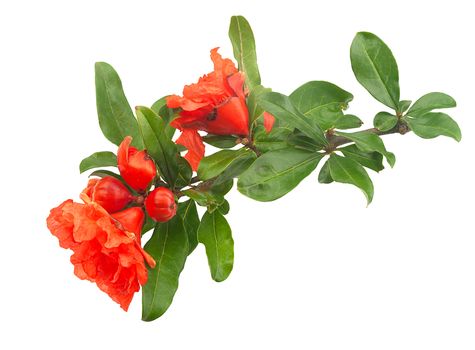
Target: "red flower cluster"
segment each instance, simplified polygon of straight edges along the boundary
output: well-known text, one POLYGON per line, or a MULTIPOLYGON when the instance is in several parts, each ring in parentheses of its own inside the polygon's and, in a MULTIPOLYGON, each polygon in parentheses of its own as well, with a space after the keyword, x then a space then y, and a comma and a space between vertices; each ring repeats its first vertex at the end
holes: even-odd
MULTIPOLYGON (((172 95, 167 98, 167 107, 182 109, 178 118, 172 121, 171 125, 183 132, 175 142, 186 147, 189 151, 185 156, 193 170, 197 170, 200 160, 204 157, 205 148, 198 130, 218 135, 226 135, 249 136, 249 116, 246 104, 246 92, 244 88, 245 77, 243 73, 239 71, 230 59, 223 59, 218 52, 218 47, 211 51, 211 58, 214 64, 214 71, 201 77, 197 83, 185 86, 183 90, 183 96, 172 95)), ((274 117, 266 112, 264 124, 268 131, 272 128, 274 117)))
POLYGON ((132 139, 127 136, 118 149, 118 167, 122 178, 139 194, 135 197, 120 180, 110 176, 99 179, 91 179, 80 196, 84 203, 76 203, 68 199, 52 211, 47 219, 47 225, 52 234, 58 238, 60 246, 73 251, 71 259, 77 277, 94 282, 126 311, 135 293, 146 283, 148 274, 145 262, 151 267, 155 267, 155 260, 141 248, 141 232, 145 217, 143 206, 145 197, 147 213, 157 221, 167 221, 176 214, 176 206, 173 193, 165 188, 157 188, 147 196, 145 192, 156 175, 155 163, 148 157, 147 153, 130 146, 132 139), (157 199, 156 192, 162 193, 157 199))

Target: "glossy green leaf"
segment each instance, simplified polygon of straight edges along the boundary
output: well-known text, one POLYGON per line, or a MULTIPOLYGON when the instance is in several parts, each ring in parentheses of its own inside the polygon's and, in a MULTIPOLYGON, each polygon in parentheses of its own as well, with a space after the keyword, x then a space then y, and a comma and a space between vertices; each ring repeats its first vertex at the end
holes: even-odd
POLYGON ((333 120, 331 128, 340 129, 342 130, 347 129, 360 128, 358 127, 362 126, 363 122, 360 118, 352 114, 345 114, 341 113, 337 119, 333 120))
POLYGON ((179 203, 178 207, 177 214, 182 217, 186 231, 188 236, 189 248, 188 254, 191 254, 196 247, 198 243, 197 235, 197 231, 200 224, 200 219, 197 210, 196 205, 194 201, 190 199, 184 202, 179 203))
POLYGON ((121 81, 117 73, 112 66, 104 62, 96 62, 95 67, 96 103, 100 127, 105 137, 114 144, 119 145, 127 135, 133 137, 132 145, 142 150, 143 146, 136 119, 124 93, 121 81))
POLYGON ((80 174, 88 170, 101 167, 117 166, 117 155, 112 152, 103 151, 105 152, 97 152, 87 157, 82 160, 79 166, 80 174))
POLYGON ((161 316, 168 308, 171 304, 178 286, 179 275, 183 269, 189 251, 188 236, 184 225, 183 220, 180 216, 176 216, 169 221, 157 226, 151 238, 147 243, 144 248, 154 259, 156 263, 155 269, 149 268, 148 279, 147 283, 142 287, 142 320, 147 321, 151 321, 161 316))
POLYGON ((342 152, 345 157, 349 158, 354 160, 363 166, 378 172, 384 169, 383 160, 383 155, 377 152, 366 152, 362 151, 354 144, 337 149, 342 152))
POLYGON ((411 105, 412 101, 408 100, 401 100, 398 105, 397 112, 401 113, 401 114, 407 111, 411 105))
POLYGON ((251 28, 247 20, 242 16, 232 16, 229 29, 229 37, 232 43, 234 56, 238 64, 239 71, 244 72, 246 80, 246 84, 251 91, 256 85, 261 84, 261 80, 257 62, 256 50, 254 36, 251 28))
POLYGON ((450 96, 446 94, 439 92, 433 92, 425 95, 418 99, 407 112, 407 115, 414 117, 421 116, 435 109, 439 109, 456 107, 456 101, 450 96))
POLYGON ((234 184, 234 180, 232 179, 227 179, 229 180, 221 181, 218 182, 214 180, 208 190, 211 194, 224 197, 232 188, 234 184))
POLYGON ((264 86, 260 85, 256 85, 252 90, 249 95, 247 99, 247 105, 249 113, 249 124, 252 125, 256 119, 257 119, 263 114, 264 110, 260 107, 258 103, 259 97, 260 96, 265 93, 273 91, 269 88, 265 88, 264 86))
POLYGON ((367 200, 367 203, 370 204, 372 200, 374 192, 372 181, 364 168, 358 163, 352 159, 332 154, 328 162, 331 176, 336 182, 351 184, 361 189, 365 195, 367 200))
POLYGON ((141 133, 147 150, 150 155, 156 162, 160 171, 160 174, 169 185, 173 187, 176 181, 178 172, 177 149, 175 143, 168 138, 164 131, 165 125, 164 121, 152 110, 146 107, 137 107, 136 110, 141 133))
POLYGON ((288 147, 289 145, 287 141, 289 136, 293 132, 293 128, 290 129, 286 127, 278 127, 274 126, 269 134, 263 127, 259 127, 255 129, 254 140, 254 145, 260 152, 264 153, 288 147))
POLYGON ((178 170, 176 185, 178 187, 183 187, 189 185, 193 174, 192 168, 191 167, 187 160, 180 156, 180 157, 177 158, 178 170))
POLYGON ((218 210, 211 212, 207 211, 202 218, 198 231, 198 241, 205 246, 212 279, 218 282, 224 281, 230 274, 233 268, 234 252, 234 243, 230 226, 225 218, 218 210))
POLYGON ((224 215, 227 215, 229 213, 230 207, 229 203, 226 199, 218 208, 219 212, 224 215))
POLYGON ((320 183, 325 184, 329 184, 333 182, 334 181, 332 177, 331 177, 329 165, 327 160, 320 170, 318 177, 319 184, 320 183))
POLYGON ((226 171, 228 175, 226 179, 230 179, 229 174, 232 177, 237 176, 243 168, 243 165, 252 163, 252 161, 256 159, 256 154, 251 150, 244 148, 237 150, 222 150, 211 155, 203 158, 200 162, 197 173, 201 180, 207 180, 218 176, 226 171))
POLYGON ((273 115, 277 119, 281 120, 291 126, 298 129, 306 135, 316 141, 323 146, 327 145, 327 141, 322 130, 319 126, 316 121, 302 114, 292 103, 289 97, 275 92, 270 92, 261 95, 259 99, 259 105, 265 110, 273 115))
POLYGON ((461 140, 461 131, 457 123, 445 113, 440 113, 430 112, 416 118, 405 117, 405 118, 411 130, 419 137, 429 139, 439 136, 447 136, 459 141, 461 140))
POLYGON ((221 135, 215 135, 209 134, 202 137, 202 140, 206 143, 218 148, 223 149, 227 149, 235 147, 237 143, 237 137, 233 136, 221 135))
POLYGON ((196 202, 198 205, 210 208, 213 210, 221 205, 224 201, 223 195, 215 193, 205 190, 191 189, 183 191, 184 194, 196 202))
POLYGON ((385 156, 390 166, 393 167, 395 163, 395 157, 393 153, 387 151, 384 144, 383 140, 377 135, 371 132, 363 131, 351 133, 338 132, 334 134, 342 136, 354 142, 358 148, 364 152, 377 152, 385 156))
POLYGON ((390 130, 394 127, 395 127, 398 121, 397 117, 394 115, 390 113, 386 112, 380 112, 376 114, 376 115, 373 122, 374 126, 381 131, 386 131, 390 130))
POLYGON ((292 146, 296 148, 302 149, 310 151, 316 151, 320 148, 318 144, 312 139, 305 135, 299 130, 295 130, 287 139, 287 143, 292 146))
MULTIPOLYGON (((331 83, 324 81, 311 81, 296 89, 289 97, 294 106, 302 113, 306 116, 315 120, 323 130, 335 127, 334 123, 338 123, 333 119, 340 119, 343 115, 342 110, 347 108, 348 104, 353 98, 352 94, 331 83)), ((347 119, 354 119, 351 116, 347 119)), ((362 125, 360 124, 354 127, 362 125)))
POLYGON ((172 139, 175 133, 176 129, 171 126, 170 123, 176 116, 179 110, 175 109, 168 108, 166 104, 166 100, 167 96, 165 96, 158 100, 152 105, 151 109, 159 116, 163 119, 164 123, 164 132, 168 139, 172 139))
POLYGON ((390 49, 382 40, 372 33, 364 32, 358 32, 351 45, 350 54, 352 68, 355 75, 360 84, 376 99, 392 109, 397 110, 400 97, 398 69, 396 61, 390 49))
POLYGON ((260 157, 239 177, 238 184, 238 190, 243 194, 253 199, 260 201, 271 201, 280 198, 297 186, 301 181, 313 171, 324 154, 292 148, 288 148, 275 151, 271 151, 266 153, 260 157))

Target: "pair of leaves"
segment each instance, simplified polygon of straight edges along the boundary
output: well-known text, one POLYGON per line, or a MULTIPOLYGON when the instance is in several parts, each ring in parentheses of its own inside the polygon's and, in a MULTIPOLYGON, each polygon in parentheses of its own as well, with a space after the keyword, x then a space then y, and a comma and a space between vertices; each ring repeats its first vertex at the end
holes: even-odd
POLYGON ((270 151, 264 154, 260 157, 239 177, 238 184, 238 190, 243 194, 253 199, 260 201, 271 201, 279 198, 283 196, 294 188, 307 176, 315 169, 323 154, 295 148, 290 147, 274 151, 270 151))

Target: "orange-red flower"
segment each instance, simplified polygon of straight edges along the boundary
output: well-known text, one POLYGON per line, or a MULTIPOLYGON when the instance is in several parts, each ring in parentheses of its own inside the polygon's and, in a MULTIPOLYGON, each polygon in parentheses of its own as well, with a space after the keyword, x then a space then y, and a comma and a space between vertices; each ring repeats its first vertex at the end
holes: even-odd
POLYGON ((211 58, 214 64, 214 71, 201 77, 197 83, 185 86, 183 90, 183 96, 172 95, 167 98, 167 107, 172 108, 182 108, 179 117, 172 121, 171 125, 183 132, 176 142, 186 147, 188 151, 185 157, 195 171, 201 159, 204 155, 204 145, 197 130, 219 135, 230 135, 247 136, 249 132, 249 116, 245 98, 244 83, 244 74, 238 71, 231 59, 223 59, 218 52, 218 47, 211 51, 211 58))
POLYGON ((136 206, 111 215, 97 203, 91 201, 87 194, 82 193, 81 197, 85 203, 76 203, 68 199, 56 208, 52 209, 47 221, 48 228, 58 239, 61 247, 72 250, 73 254, 70 259, 74 266, 74 271, 77 277, 94 282, 126 311, 134 295, 147 280, 147 270, 145 262, 152 267, 156 265, 152 257, 143 250, 140 244, 140 232, 144 219, 144 212, 136 206))

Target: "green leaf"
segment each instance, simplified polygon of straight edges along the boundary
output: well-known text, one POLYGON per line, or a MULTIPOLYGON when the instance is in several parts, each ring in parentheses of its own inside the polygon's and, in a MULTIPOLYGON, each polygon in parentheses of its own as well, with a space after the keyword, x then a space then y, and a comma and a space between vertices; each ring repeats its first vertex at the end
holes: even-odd
POLYGON ((435 109, 439 109, 456 107, 456 101, 450 96, 446 94, 439 92, 433 92, 425 95, 418 99, 412 106, 406 114, 415 117, 421 116, 435 109))
POLYGON ((138 121, 145 145, 148 152, 156 162, 159 168, 161 175, 168 184, 172 187, 174 186, 176 181, 178 172, 177 154, 177 149, 175 143, 168 138, 164 131, 165 125, 164 121, 152 110, 146 107, 137 107, 136 109, 138 121))
POLYGON ((270 92, 261 95, 259 101, 259 105, 265 110, 273 115, 277 119, 281 120, 291 126, 298 129, 306 135, 314 140, 323 146, 327 145, 328 143, 322 130, 314 120, 307 117, 300 112, 292 103, 289 97, 275 92, 270 92))
POLYGON ((342 112, 340 116, 333 121, 332 128, 340 129, 344 130, 345 129, 351 129, 360 127, 363 123, 361 119, 358 117, 354 115, 350 114, 344 114, 342 112))
POLYGON ((241 16, 232 16, 229 29, 229 37, 232 43, 234 56, 238 64, 239 71, 244 72, 246 80, 246 84, 250 90, 261 83, 261 80, 257 63, 256 50, 254 36, 251 28, 247 20, 241 16))
POLYGON ((256 119, 257 119, 262 115, 264 111, 258 104, 259 96, 260 96, 265 93, 273 91, 269 88, 265 88, 264 86, 260 85, 256 85, 252 90, 249 95, 247 99, 247 105, 249 113, 249 125, 253 126, 252 125, 256 119))
POLYGON ((190 181, 192 177, 193 173, 192 169, 190 165, 187 160, 180 156, 180 157, 177 158, 178 169, 178 173, 176 182, 176 186, 179 187, 184 187, 190 184, 190 181))
POLYGON ((336 132, 335 134, 346 138, 354 142, 359 149, 364 152, 371 152, 375 151, 385 156, 390 166, 393 167, 395 163, 395 157, 393 153, 387 151, 384 144, 383 140, 377 135, 371 132, 363 131, 352 133, 336 132))
POLYGON ((223 149, 227 149, 235 147, 237 143, 237 137, 233 136, 221 135, 215 135, 209 134, 202 137, 202 140, 206 143, 218 148, 223 149))
POLYGON ((329 165, 327 160, 320 170, 318 177, 319 184, 320 183, 325 184, 329 184, 333 182, 334 181, 332 177, 331 177, 329 165))
POLYGON ((350 51, 351 63, 354 74, 361 85, 376 99, 387 106, 395 110, 398 108, 400 95, 398 69, 396 61, 390 49, 382 40, 372 33, 364 32, 358 32, 352 43, 350 51))
POLYGON ((211 155, 203 158, 200 162, 197 173, 201 180, 208 180, 222 174, 226 171, 228 174, 226 180, 230 178, 228 173, 232 173, 231 177, 237 176, 242 170, 246 163, 248 167, 256 158, 256 154, 252 151, 246 148, 242 148, 238 150, 222 150, 211 155))
POLYGON ((260 152, 264 153, 275 150, 289 147, 287 140, 289 136, 294 130, 284 127, 278 127, 274 126, 269 134, 262 126, 255 129, 254 140, 254 145, 260 152))
POLYGON ((162 118, 165 124, 164 128, 164 132, 168 139, 172 139, 175 133, 176 129, 171 126, 170 123, 176 116, 178 114, 177 109, 168 108, 166 104, 166 100, 168 96, 164 96, 153 104, 151 108, 156 114, 162 118))
POLYGON ((227 179, 229 180, 221 181, 217 182, 217 181, 212 182, 211 186, 208 191, 212 194, 216 196, 220 196, 224 197, 232 188, 234 184, 234 180, 232 179, 227 179))
POLYGON ((95 67, 96 103, 100 127, 105 137, 114 144, 119 145, 127 135, 133 137, 132 145, 140 149, 144 148, 142 142, 138 128, 137 122, 124 93, 121 81, 117 73, 112 66, 104 62, 96 62, 95 67))
POLYGON ((154 229, 157 224, 155 220, 153 220, 146 212, 145 214, 145 221, 142 228, 141 233, 142 236, 149 231, 153 229, 154 229))
POLYGON ((238 184, 238 190, 243 194, 253 199, 260 201, 271 201, 283 196, 294 188, 307 176, 315 169, 323 154, 309 151, 292 148, 288 148, 275 151, 271 151, 266 153, 260 157, 239 177, 238 184))
POLYGON ((222 205, 219 206, 218 209, 221 214, 226 215, 229 213, 230 207, 229 202, 226 200, 225 200, 222 205))
POLYGON ((147 321, 151 321, 161 316, 168 308, 171 304, 176 291, 178 287, 179 276, 184 267, 185 262, 189 252, 188 237, 182 218, 180 216, 176 216, 169 221, 157 226, 151 238, 147 243, 144 248, 154 259, 157 262, 155 268, 149 270, 147 283, 143 286, 142 293, 142 320, 147 321))
POLYGON ((383 162, 383 155, 377 152, 365 152, 360 150, 355 144, 340 148, 337 151, 341 151, 345 157, 349 158, 354 160, 363 166, 378 172, 384 169, 383 162))
POLYGON ((105 152, 97 152, 87 157, 82 160, 79 166, 80 174, 88 170, 96 168, 101 167, 117 166, 117 156, 112 152, 103 151, 105 152))
POLYGON ((457 123, 445 113, 438 113, 430 112, 416 118, 405 117, 405 119, 412 131, 419 137, 429 139, 434 138, 441 135, 450 137, 459 142, 461 139, 461 131, 457 123))
MULTIPOLYGON (((334 120, 343 116, 342 110, 347 108, 349 103, 353 98, 352 94, 331 83, 324 81, 310 81, 296 89, 289 97, 294 106, 302 113, 306 116, 316 121, 323 130, 335 127, 334 120)), ((349 119, 355 119, 350 116, 349 119)), ((362 126, 360 124, 354 127, 362 126)), ((358 120, 357 124, 361 121, 358 120)))
POLYGON ((398 105, 397 112, 401 113, 401 114, 407 111, 409 108, 412 102, 413 101, 407 100, 401 100, 398 105))
POLYGON ((318 144, 312 139, 305 135, 299 130, 296 130, 288 137, 287 142, 288 144, 296 148, 302 149, 310 151, 316 151, 320 148, 318 144))
POLYGON ((179 203, 177 213, 182 217, 186 231, 188 236, 189 248, 188 255, 191 254, 198 244, 197 231, 200 224, 200 219, 197 210, 196 205, 194 201, 190 199, 184 202, 179 203))
POLYGON ((216 194, 209 191, 193 189, 189 189, 182 192, 184 194, 196 202, 198 205, 210 208, 213 210, 221 205, 224 201, 224 197, 220 194, 216 194))
POLYGON ((396 126, 398 120, 396 116, 390 113, 386 112, 380 112, 376 114, 376 115, 373 122, 374 126, 381 131, 386 131, 390 130, 394 127, 396 126))
POLYGON ((230 226, 224 216, 218 211, 213 211, 211 214, 208 210, 202 218, 198 231, 198 241, 205 246, 212 279, 218 282, 224 281, 230 274, 233 268, 234 252, 234 243, 230 226))
POLYGON ((365 169, 358 163, 352 159, 332 154, 328 162, 331 176, 336 182, 351 184, 361 189, 366 197, 368 205, 371 203, 374 192, 373 184, 365 169))

